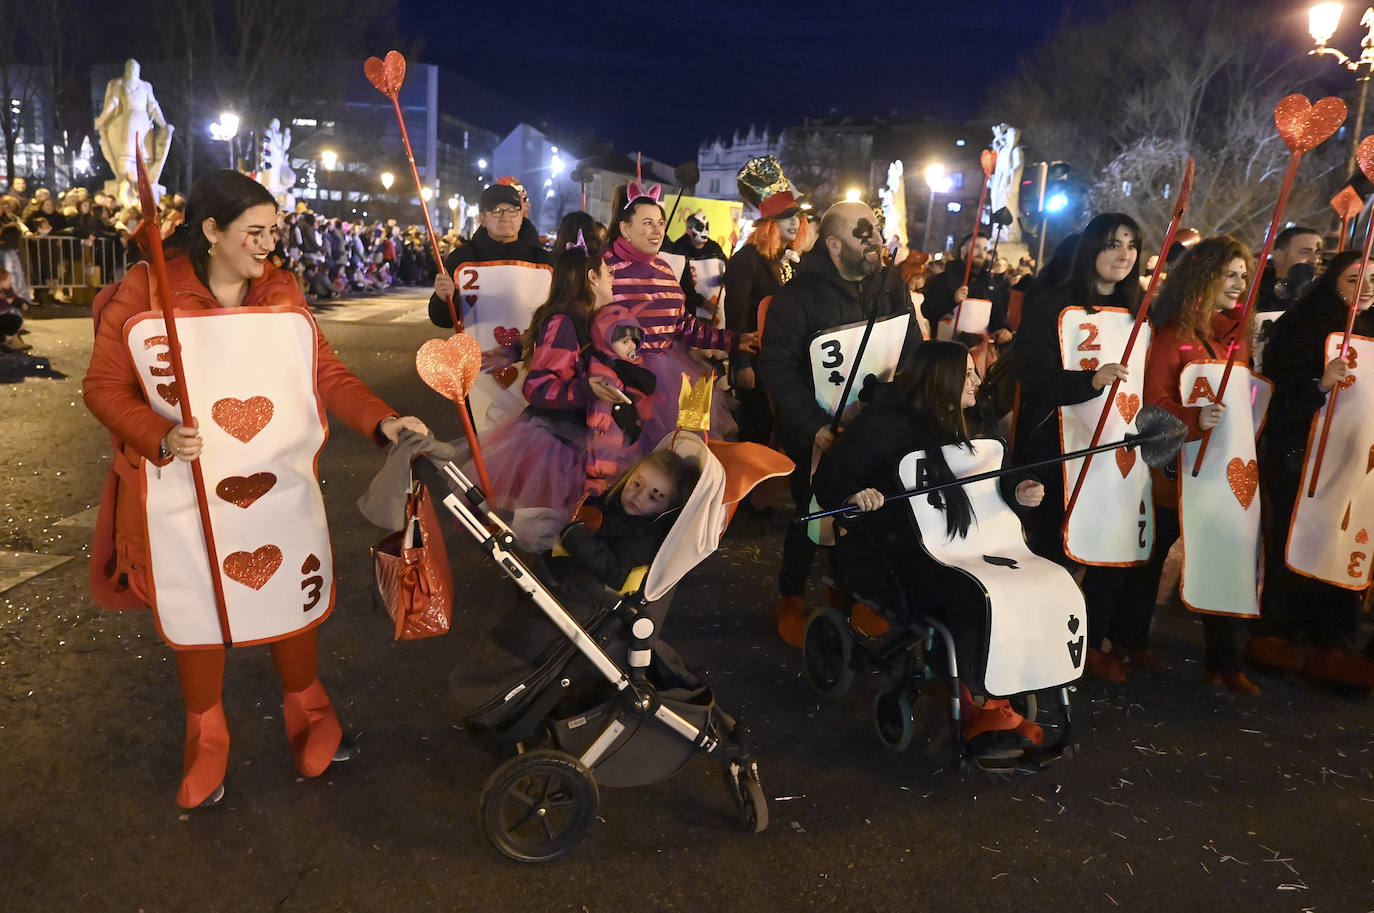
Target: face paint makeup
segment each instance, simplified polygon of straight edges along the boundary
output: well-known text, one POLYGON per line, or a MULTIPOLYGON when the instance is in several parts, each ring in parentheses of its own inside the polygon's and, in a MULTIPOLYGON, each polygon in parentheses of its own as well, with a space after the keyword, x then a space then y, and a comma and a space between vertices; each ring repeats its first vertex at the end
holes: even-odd
POLYGON ((858 221, 853 230, 853 236, 861 242, 866 243, 871 239, 875 231, 873 224, 866 218, 861 217, 858 221))

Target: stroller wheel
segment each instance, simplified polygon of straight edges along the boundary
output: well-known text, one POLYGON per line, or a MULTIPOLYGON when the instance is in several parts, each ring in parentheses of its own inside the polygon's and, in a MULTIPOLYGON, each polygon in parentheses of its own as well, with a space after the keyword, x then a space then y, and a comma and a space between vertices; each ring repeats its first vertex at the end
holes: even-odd
POLYGON ((506 856, 521 862, 546 862, 558 859, 575 849, 585 837, 597 811, 599 796, 593 775, 573 756, 555 750, 540 750, 519 755, 502 764, 488 779, 482 790, 480 812, 486 836, 506 856))
POLYGON ((847 693, 854 681, 853 655, 854 637, 846 617, 835 608, 828 607, 812 612, 804 632, 803 649, 804 670, 807 680, 818 694, 825 698, 837 698, 847 693))
POLYGON ((894 752, 901 752, 910 746, 914 733, 915 719, 908 687, 899 686, 895 688, 879 691, 874 698, 872 713, 875 730, 879 739, 885 747, 894 752))
POLYGON ((769 825, 769 813, 766 799, 763 792, 756 762, 732 760, 726 769, 726 779, 736 803, 741 823, 744 828, 755 833, 762 833, 769 825))

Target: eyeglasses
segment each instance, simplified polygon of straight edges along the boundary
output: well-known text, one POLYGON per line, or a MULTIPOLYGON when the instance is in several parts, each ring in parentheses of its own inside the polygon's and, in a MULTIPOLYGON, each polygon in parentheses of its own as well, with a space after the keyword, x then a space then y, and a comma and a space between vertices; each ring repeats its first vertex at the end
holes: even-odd
POLYGON ((517 216, 521 213, 521 209, 501 208, 496 208, 487 212, 492 215, 498 218, 504 219, 517 216))

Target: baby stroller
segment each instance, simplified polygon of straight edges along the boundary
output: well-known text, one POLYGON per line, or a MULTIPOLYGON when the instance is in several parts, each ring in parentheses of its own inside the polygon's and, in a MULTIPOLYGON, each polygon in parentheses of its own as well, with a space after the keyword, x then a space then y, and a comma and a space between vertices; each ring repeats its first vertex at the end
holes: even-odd
MULTIPOLYGON (((852 626, 847 612, 832 606, 811 612, 803 637, 805 678, 822 697, 833 698, 847 693, 860 669, 875 669, 884 681, 872 704, 873 725, 882 744, 896 752, 911 745, 916 727, 915 703, 923 688, 935 691, 949 706, 953 769, 971 760, 985 770, 1039 769, 1074 753, 1068 685, 1080 676, 1087 632, 1083 596, 1067 571, 1028 550, 1019 520, 1004 501, 994 478, 965 485, 974 517, 967 537, 947 536, 943 507, 937 494, 924 494, 884 508, 905 511, 922 543, 908 561, 919 570, 923 591, 911 594, 903 583, 916 575, 898 572, 886 550, 868 535, 863 515, 841 518, 827 583, 839 594, 842 606, 865 605, 889 622, 889 630, 871 638, 852 626), (1036 691, 1056 690, 1060 715, 1056 736, 1015 756, 972 757, 961 735, 962 715, 959 697, 961 680, 972 692, 1014 699, 1025 718, 1034 721, 1037 713, 1036 691)), ((942 448, 952 471, 960 478, 998 468, 1004 451, 999 441, 980 439, 971 452, 955 447, 942 448)), ((914 489, 926 482, 922 451, 904 456, 898 472, 903 488, 914 489)))
POLYGON ((756 763, 749 753, 745 728, 716 706, 711 690, 658 636, 678 580, 716 549, 732 511, 725 498, 739 499, 762 475, 741 490, 706 443, 691 433, 677 432, 661 442, 700 465, 701 476, 650 566, 636 571, 617 595, 587 575, 550 583, 542 559, 523 557, 513 550, 514 536, 481 493, 452 462, 438 467, 445 487, 452 489, 442 502, 527 598, 514 605, 456 668, 452 683, 464 728, 483 748, 509 756, 483 786, 479 810, 486 835, 503 854, 524 863, 552 861, 575 849, 585 837, 598 809, 598 785, 624 787, 661 782, 678 772, 697 751, 720 759, 743 826, 759 833, 767 827, 768 811, 756 763))

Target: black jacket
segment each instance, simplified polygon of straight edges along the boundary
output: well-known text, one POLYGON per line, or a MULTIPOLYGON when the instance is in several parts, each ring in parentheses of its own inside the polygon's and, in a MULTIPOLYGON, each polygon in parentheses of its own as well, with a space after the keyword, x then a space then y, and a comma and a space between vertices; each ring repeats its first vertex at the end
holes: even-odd
MULTIPOLYGON (((509 242, 495 242, 484 228, 479 228, 469 242, 458 247, 445 259, 445 272, 457 282, 456 273, 461 264, 509 260, 517 260, 531 263, 551 265, 554 259, 542 245, 532 223, 525 219, 516 240, 509 242)), ((436 295, 431 295, 429 302, 429 317, 436 326, 448 328, 453 326, 447 303, 436 295)), ((462 294, 460 287, 455 293, 455 299, 462 294)))
MULTIPOLYGON (((922 311, 933 327, 940 319, 954 312, 956 305, 954 294, 962 282, 966 264, 962 259, 955 259, 948 262, 944 271, 927 282, 922 311)), ((971 275, 969 281, 969 297, 992 301, 988 329, 989 333, 1008 328, 1009 286, 992 275, 987 266, 971 275)))
MULTIPOLYGON (((650 565, 679 512, 675 510, 650 518, 628 515, 623 510, 618 495, 604 494, 587 500, 586 505, 598 509, 602 515, 601 526, 595 531, 580 522, 570 523, 562 532, 562 543, 572 561, 595 576, 604 585, 619 591, 633 568, 650 565)), ((556 565, 561 559, 551 559, 556 565)))
MULTIPOLYGON (((815 433, 830 423, 833 417, 821 409, 814 396, 809 346, 813 337, 820 332, 876 316, 911 312, 910 299, 903 284, 891 282, 881 271, 859 283, 842 278, 825 248, 818 246, 803 256, 794 276, 773 298, 766 322, 764 336, 755 362, 762 386, 772 400, 778 441, 789 454, 808 457, 815 433)), ((910 321, 903 359, 922 338, 919 323, 914 318, 910 321)))
MULTIPOLYGON (((764 298, 777 293, 782 287, 774 267, 753 244, 745 244, 728 261, 724 279, 725 312, 726 328, 739 333, 753 332, 757 330, 758 305, 764 298)), ((755 356, 748 353, 740 352, 732 355, 732 365, 736 370, 754 366, 755 356)))
MULTIPOLYGON (((726 256, 718 243, 711 238, 699 249, 694 246, 685 232, 681 237, 664 245, 664 250, 683 256, 687 261, 714 259, 726 261, 726 256)), ((697 290, 692 275, 689 262, 679 279, 684 294, 688 313, 696 315, 698 309, 707 309, 707 302, 697 290)))

